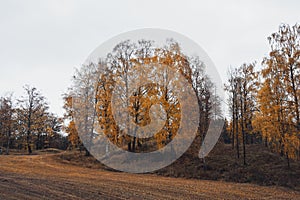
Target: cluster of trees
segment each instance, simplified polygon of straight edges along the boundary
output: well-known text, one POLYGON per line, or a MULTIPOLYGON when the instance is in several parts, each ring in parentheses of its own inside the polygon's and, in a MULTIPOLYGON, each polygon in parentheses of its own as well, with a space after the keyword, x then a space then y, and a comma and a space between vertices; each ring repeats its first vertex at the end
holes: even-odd
MULTIPOLYGON (((214 85, 205 72, 205 67, 203 62, 197 57, 191 57, 183 54, 180 46, 175 40, 168 40, 165 46, 161 47, 157 47, 153 41, 142 40, 135 42, 127 40, 116 45, 111 53, 97 62, 82 66, 73 77, 73 86, 64 97, 66 114, 65 116, 69 123, 67 130, 72 144, 75 148, 82 145, 78 135, 78 130, 81 130, 92 141, 102 133, 109 138, 111 142, 123 149, 134 152, 147 152, 162 148, 171 141, 176 134, 178 130, 181 118, 180 114, 181 110, 179 98, 174 91, 177 86, 170 76, 177 73, 184 77, 192 87, 197 96, 200 114, 199 119, 199 130, 197 136, 198 140, 203 139, 213 116, 221 115, 219 102, 214 91, 214 85), (137 125, 141 127, 151 124, 151 114, 150 110, 153 105, 158 105, 165 113, 165 121, 156 134, 151 137, 141 138, 140 133, 137 128, 131 128, 137 125), (130 90, 130 85, 135 81, 141 81, 147 77, 151 77, 152 83, 143 84, 134 90, 130 90), (118 109, 114 111, 112 106, 117 106, 118 109), (97 122, 99 130, 94 126, 97 122)), ((152 110, 157 117, 159 113, 152 110)), ((180 78, 174 77, 177 81, 180 78)))
MULTIPOLYGON (((211 122, 217 118, 222 118, 219 99, 214 91, 214 85, 206 73, 204 63, 197 57, 192 57, 184 54, 179 44, 173 40, 168 40, 163 47, 159 47, 152 41, 142 40, 134 42, 128 40, 117 44, 109 54, 95 63, 84 65, 74 73, 72 87, 64 96, 64 103, 65 114, 63 118, 59 118, 48 111, 49 107, 44 98, 35 87, 24 86, 25 96, 13 101, 12 96, 0 97, 0 146, 5 147, 7 154, 10 148, 27 149, 29 154, 34 149, 40 149, 48 147, 65 148, 69 147, 84 149, 81 139, 85 136, 85 141, 95 142, 101 135, 109 138, 111 142, 123 149, 134 152, 148 152, 162 148, 173 139, 178 131, 181 118, 181 107, 179 98, 174 91, 177 86, 169 74, 179 74, 186 79, 193 89, 197 97, 199 109, 199 125, 195 146, 198 150, 211 122), (150 137, 140 137, 141 132, 135 126, 143 127, 153 123, 159 126, 159 122, 152 122, 151 113, 161 117, 158 110, 153 111, 153 105, 157 105, 164 113, 162 117, 164 122, 156 134, 150 137), (151 77, 154 82, 141 85, 134 90, 130 90, 130 84, 137 80, 141 81, 147 77, 151 77), (63 129, 68 135, 69 144, 60 133, 63 129), (62 126, 63 122, 67 123, 66 127, 62 126), (85 134, 79 136, 79 131, 85 134), (114 111, 113 106, 118 106, 114 111)), ((239 67, 230 70, 228 81, 224 86, 229 95, 228 103, 231 115, 223 131, 227 142, 231 143, 236 152, 238 158, 242 157, 246 165, 246 144, 259 143, 263 144, 286 158, 289 166, 290 159, 300 159, 300 29, 300 25, 290 26, 282 23, 278 32, 274 33, 268 38, 271 49, 269 55, 263 59, 262 66, 257 70, 257 62, 243 64, 239 67)), ((85 149, 87 156, 89 151, 85 149)))
POLYGON ((228 82, 225 87, 226 90, 229 94, 229 101, 230 111, 232 115, 228 128, 231 138, 232 147, 236 147, 237 157, 240 157, 240 140, 242 140, 244 162, 246 165, 246 143, 258 142, 263 143, 274 151, 280 153, 280 155, 286 157, 288 165, 290 158, 300 160, 300 121, 299 117, 300 79, 300 25, 289 26, 288 24, 283 24, 279 26, 279 31, 274 33, 268 38, 271 49, 269 56, 264 58, 260 70, 255 70, 256 63, 244 64, 238 68, 230 70, 228 82))
POLYGON ((228 128, 230 129, 231 136, 231 140, 232 148, 236 147, 237 157, 240 158, 240 136, 242 141, 243 159, 244 164, 246 164, 246 143, 253 143, 256 137, 253 132, 253 128, 252 123, 256 103, 255 99, 255 95, 257 90, 257 72, 254 71, 255 63, 248 64, 244 64, 238 68, 230 70, 230 76, 228 82, 224 89, 229 93, 229 103, 231 114, 231 120, 228 128))
POLYGON ((25 95, 14 101, 12 94, 0 99, 0 147, 7 149, 5 154, 9 154, 9 149, 12 148, 22 150, 26 149, 30 155, 34 149, 38 150, 50 147, 57 148, 65 148, 66 143, 66 139, 60 134, 62 126, 62 120, 49 111, 49 107, 44 96, 34 87, 24 86, 25 95))

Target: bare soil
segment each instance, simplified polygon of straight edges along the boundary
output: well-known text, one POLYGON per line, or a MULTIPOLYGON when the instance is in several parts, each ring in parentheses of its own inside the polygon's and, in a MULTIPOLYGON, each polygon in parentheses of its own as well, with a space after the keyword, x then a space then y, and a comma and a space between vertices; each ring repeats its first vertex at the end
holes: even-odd
POLYGON ((0 200, 19 199, 87 199, 300 199, 300 193, 287 188, 272 186, 261 186, 245 183, 232 183, 220 181, 201 180, 180 178, 164 177, 153 174, 132 174, 109 171, 102 169, 89 168, 84 166, 69 164, 67 160, 62 161, 58 158, 63 154, 53 154, 44 153, 36 155, 16 155, 0 156, 0 200))

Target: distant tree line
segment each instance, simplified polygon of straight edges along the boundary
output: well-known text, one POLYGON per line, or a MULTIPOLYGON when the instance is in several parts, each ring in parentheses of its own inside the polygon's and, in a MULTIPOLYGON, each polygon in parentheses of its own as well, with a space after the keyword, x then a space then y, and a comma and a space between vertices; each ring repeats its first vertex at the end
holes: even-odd
POLYGON ((14 101, 13 95, 8 95, 0 98, 0 147, 6 151, 2 153, 9 154, 10 149, 26 150, 30 155, 34 150, 38 150, 48 148, 53 148, 66 149, 67 145, 67 139, 61 134, 62 128, 62 119, 49 111, 49 107, 44 96, 34 87, 26 85, 24 88, 24 95, 14 101))

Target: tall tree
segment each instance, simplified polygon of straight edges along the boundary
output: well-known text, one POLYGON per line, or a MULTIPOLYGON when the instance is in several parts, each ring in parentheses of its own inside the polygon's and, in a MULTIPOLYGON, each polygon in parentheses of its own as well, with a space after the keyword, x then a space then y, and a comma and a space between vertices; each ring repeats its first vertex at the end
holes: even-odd
POLYGON ((85 141, 87 141, 85 150, 86 152, 86 156, 90 155, 89 151, 89 147, 91 147, 92 141, 95 136, 94 123, 95 125, 96 112, 96 108, 98 99, 96 97, 98 90, 98 82, 102 68, 100 67, 102 63, 100 61, 97 64, 91 63, 83 66, 79 69, 77 69, 73 78, 73 90, 71 91, 72 99, 73 113, 77 130, 81 137, 86 137, 85 141))
POLYGON ((243 160, 245 166, 246 164, 246 143, 247 138, 251 135, 252 131, 252 124, 253 114, 255 110, 255 96, 257 88, 257 73, 254 71, 255 63, 252 63, 248 64, 243 64, 239 69, 240 78, 239 79, 239 85, 238 89, 240 101, 240 123, 242 135, 243 147, 243 160))
POLYGON ((266 144, 277 151, 283 156, 286 156, 288 165, 290 157, 296 158, 300 150, 299 142, 300 138, 299 130, 299 121, 300 69, 300 26, 297 24, 291 27, 285 23, 279 26, 279 31, 274 33, 268 38, 271 47, 271 51, 268 57, 264 58, 263 64, 263 68, 261 72, 263 82, 262 83, 260 91, 258 93, 258 100, 261 112, 257 114, 257 124, 260 128, 266 144))
POLYGON ((64 116, 64 118, 63 118, 66 124, 64 127, 65 132, 68 133, 68 140, 70 145, 69 148, 71 149, 76 148, 80 148, 81 150, 82 143, 79 137, 78 132, 76 128, 74 116, 73 99, 71 92, 69 94, 65 94, 63 95, 64 105, 63 107, 65 111, 64 116))
POLYGON ((232 130, 231 129, 232 143, 232 148, 234 148, 234 143, 236 147, 237 157, 238 158, 240 157, 239 142, 239 103, 240 103, 238 99, 238 90, 239 86, 238 71, 237 69, 231 69, 233 70, 229 71, 229 76, 228 83, 229 84, 225 85, 225 89, 229 94, 229 107, 232 114, 231 126, 232 130))
POLYGON ((0 102, 0 139, 2 139, 2 143, 5 143, 6 140, 6 142, 5 147, 6 145, 6 154, 9 154, 9 150, 11 141, 13 134, 15 126, 15 111, 13 107, 12 96, 11 94, 10 96, 6 97, 1 97, 0 102))
POLYGON ((45 97, 41 95, 41 94, 35 87, 31 87, 27 85, 23 87, 25 91, 25 96, 22 96, 18 101, 19 108, 17 109, 18 119, 19 126, 20 132, 24 134, 26 138, 26 144, 29 155, 30 154, 32 153, 33 138, 40 134, 43 128, 44 124, 43 125, 44 117, 46 115, 48 108, 48 106, 45 100, 45 97))
POLYGON ((251 135, 253 130, 252 126, 253 114, 255 110, 256 103, 255 102, 255 97, 257 89, 258 84, 257 79, 257 73, 254 71, 255 63, 251 63, 249 64, 244 64, 237 68, 231 71, 230 76, 228 83, 225 87, 225 90, 228 91, 230 96, 229 101, 230 109, 232 113, 232 126, 231 124, 232 132, 232 142, 234 147, 234 135, 236 136, 235 141, 236 142, 237 156, 239 159, 239 136, 241 135, 242 139, 243 155, 243 162, 246 166, 246 143, 248 143, 248 139, 251 135), (241 134, 238 133, 241 132, 241 134))

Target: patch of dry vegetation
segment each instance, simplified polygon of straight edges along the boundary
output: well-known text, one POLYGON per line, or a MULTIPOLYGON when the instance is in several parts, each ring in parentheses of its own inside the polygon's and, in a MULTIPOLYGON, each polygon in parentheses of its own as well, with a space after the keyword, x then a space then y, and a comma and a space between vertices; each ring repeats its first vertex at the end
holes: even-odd
POLYGON ((88 167, 78 166, 83 164, 83 161, 92 161, 90 157, 85 157, 80 154, 69 152, 55 155, 51 154, 29 155, 18 156, 14 155, 6 156, 0 156, 0 199, 10 200, 11 199, 30 199, 34 200, 41 199, 116 199, 300 199, 300 193, 292 190, 278 187, 267 187, 250 184, 231 183, 220 181, 213 181, 177 178, 158 176, 154 174, 132 174, 93 169, 91 168, 102 167, 97 163, 92 164, 88 167), (77 158, 77 164, 73 161, 77 158))
MULTIPOLYGON (((156 171, 155 174, 171 177, 191 178, 195 179, 216 180, 243 183, 252 183, 267 186, 283 186, 295 190, 300 191, 300 163, 295 161, 291 161, 291 165, 289 169, 287 166, 286 160, 275 153, 273 153, 267 148, 261 145, 247 145, 247 165, 243 166, 242 158, 238 159, 235 156, 235 150, 232 150, 230 145, 219 143, 217 145, 205 160, 207 164, 203 165, 203 160, 198 159, 196 151, 189 151, 168 167, 156 171)), ((76 152, 68 152, 60 155, 61 162, 90 168, 110 170, 115 171, 102 164, 93 157, 87 157, 82 153, 76 152)))

